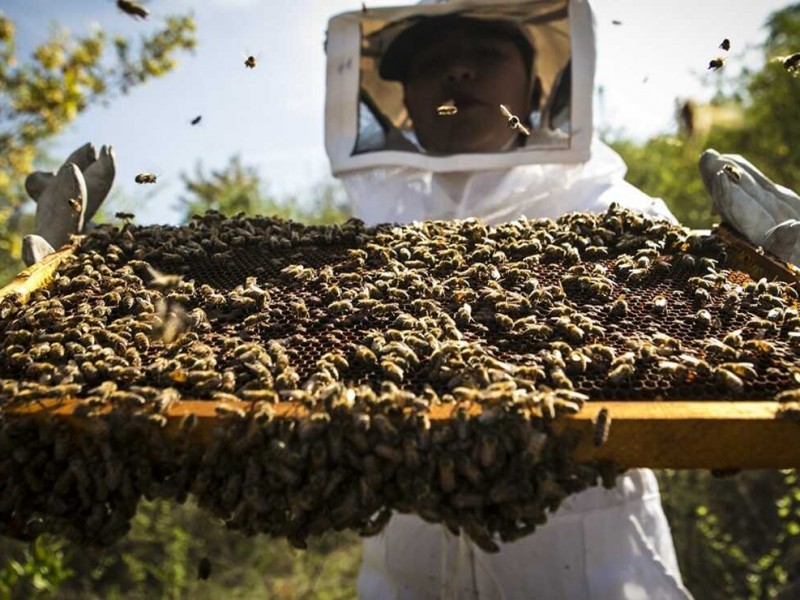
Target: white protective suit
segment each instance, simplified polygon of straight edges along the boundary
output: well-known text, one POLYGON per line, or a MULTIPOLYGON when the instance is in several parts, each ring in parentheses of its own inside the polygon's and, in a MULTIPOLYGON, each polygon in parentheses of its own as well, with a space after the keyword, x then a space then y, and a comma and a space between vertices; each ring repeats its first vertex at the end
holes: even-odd
MULTIPOLYGON (((532 2, 487 2, 496 13, 506 5, 568 5, 572 53, 572 142, 567 152, 527 147, 503 153, 429 157, 422 152, 387 150, 356 153, 358 88, 368 78, 351 65, 368 63, 359 58, 359 33, 377 29, 376 23, 353 24, 370 17, 384 23, 409 17, 411 9, 380 9, 343 14, 330 21, 328 32, 328 97, 326 103, 326 145, 333 169, 346 188, 355 215, 369 224, 478 217, 492 224, 519 218, 557 217, 569 211, 604 211, 612 202, 674 221, 663 201, 649 197, 624 181, 626 166, 612 149, 584 134, 591 125, 591 92, 594 69, 594 40, 591 13, 584 0, 539 0, 532 2)), ((482 600, 552 599, 645 600, 692 598, 682 583, 669 527, 662 509, 654 472, 637 468, 620 477, 615 489, 591 488, 566 499, 556 513, 532 535, 502 546, 499 554, 484 553, 465 536, 455 537, 444 526, 431 524, 414 515, 395 514, 382 533, 365 541, 363 562, 358 583, 359 597, 365 600, 410 600, 444 598, 478 598, 482 600)), ((424 7, 441 14, 465 7, 464 1, 424 7)), ((538 37, 537 62, 543 54, 544 42, 538 37)))

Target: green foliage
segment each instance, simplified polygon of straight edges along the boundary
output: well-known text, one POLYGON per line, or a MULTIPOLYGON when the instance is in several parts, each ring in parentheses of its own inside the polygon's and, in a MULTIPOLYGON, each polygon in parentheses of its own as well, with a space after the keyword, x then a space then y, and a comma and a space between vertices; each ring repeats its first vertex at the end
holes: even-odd
POLYGON ((67 567, 63 541, 47 536, 42 536, 30 544, 13 544, 19 546, 13 557, 6 560, 0 572, 0 599, 7 600, 43 598, 51 597, 60 589, 61 585, 72 577, 74 573, 67 567))
POLYGON ((22 209, 27 200, 23 185, 26 175, 33 171, 34 161, 41 158, 47 143, 93 104, 106 103, 119 93, 125 94, 135 86, 166 74, 176 66, 176 55, 181 51, 191 50, 196 46, 194 18, 189 15, 168 17, 162 29, 136 43, 118 36, 111 39, 101 28, 85 36, 73 36, 64 30, 57 30, 33 50, 31 56, 22 60, 15 51, 15 24, 0 11, 0 279, 7 280, 23 267, 19 260, 22 232, 31 230, 21 227, 22 209))
POLYGON ((663 471, 659 474, 664 508, 671 526, 684 582, 697 598, 726 600, 731 599, 796 598, 800 592, 800 490, 797 471, 749 471, 724 479, 717 479, 703 471, 663 471))
POLYGON ((249 538, 227 530, 211 516, 190 503, 182 506, 173 502, 155 501, 141 504, 129 535, 112 547, 103 549, 79 548, 44 536, 31 546, 17 542, 5 542, 0 549, 0 558, 7 566, 0 574, 0 599, 57 598, 65 600, 114 599, 142 600, 191 598, 199 600, 266 598, 348 600, 355 597, 355 582, 360 559, 360 539, 353 533, 333 533, 311 541, 309 550, 301 551, 291 548, 286 541, 270 539, 263 536, 249 538), (205 555, 211 559, 212 573, 208 581, 197 580, 197 564, 205 555))

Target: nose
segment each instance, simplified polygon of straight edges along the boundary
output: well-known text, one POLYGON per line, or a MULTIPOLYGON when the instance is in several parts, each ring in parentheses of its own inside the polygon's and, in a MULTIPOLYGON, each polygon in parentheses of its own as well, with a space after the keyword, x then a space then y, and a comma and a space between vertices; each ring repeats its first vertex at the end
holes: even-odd
POLYGON ((448 84, 455 84, 475 80, 476 74, 474 67, 465 61, 452 61, 446 68, 444 74, 444 81, 448 84))

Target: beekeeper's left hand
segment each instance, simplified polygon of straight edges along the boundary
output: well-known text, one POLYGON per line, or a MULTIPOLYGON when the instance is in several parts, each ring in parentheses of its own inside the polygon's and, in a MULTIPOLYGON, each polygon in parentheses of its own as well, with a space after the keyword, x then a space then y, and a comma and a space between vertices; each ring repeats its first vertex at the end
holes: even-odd
POLYGON ((741 233, 751 241, 785 261, 800 265, 800 196, 787 188, 775 184, 748 161, 739 155, 720 154, 710 148, 701 155, 699 166, 704 183, 713 199, 713 209, 721 215, 723 220, 741 233))
POLYGON ((37 171, 27 176, 25 183, 26 191, 37 203, 34 234, 23 237, 22 257, 25 263, 30 266, 69 241, 70 235, 83 232, 110 190, 115 176, 115 156, 111 146, 102 146, 99 153, 90 142, 74 151, 56 173, 37 171))

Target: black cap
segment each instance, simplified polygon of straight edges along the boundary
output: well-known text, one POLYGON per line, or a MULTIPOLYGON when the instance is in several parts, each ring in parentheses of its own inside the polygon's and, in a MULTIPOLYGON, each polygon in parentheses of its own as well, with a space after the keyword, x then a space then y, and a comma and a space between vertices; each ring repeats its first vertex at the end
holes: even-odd
POLYGON ((448 27, 459 26, 473 30, 476 35, 490 35, 503 37, 512 41, 517 45, 528 69, 532 67, 533 48, 531 43, 518 26, 509 21, 480 19, 455 15, 432 17, 416 17, 414 23, 408 27, 393 40, 385 52, 380 62, 379 73, 384 80, 403 82, 406 78, 411 61, 418 51, 441 37, 448 27))

